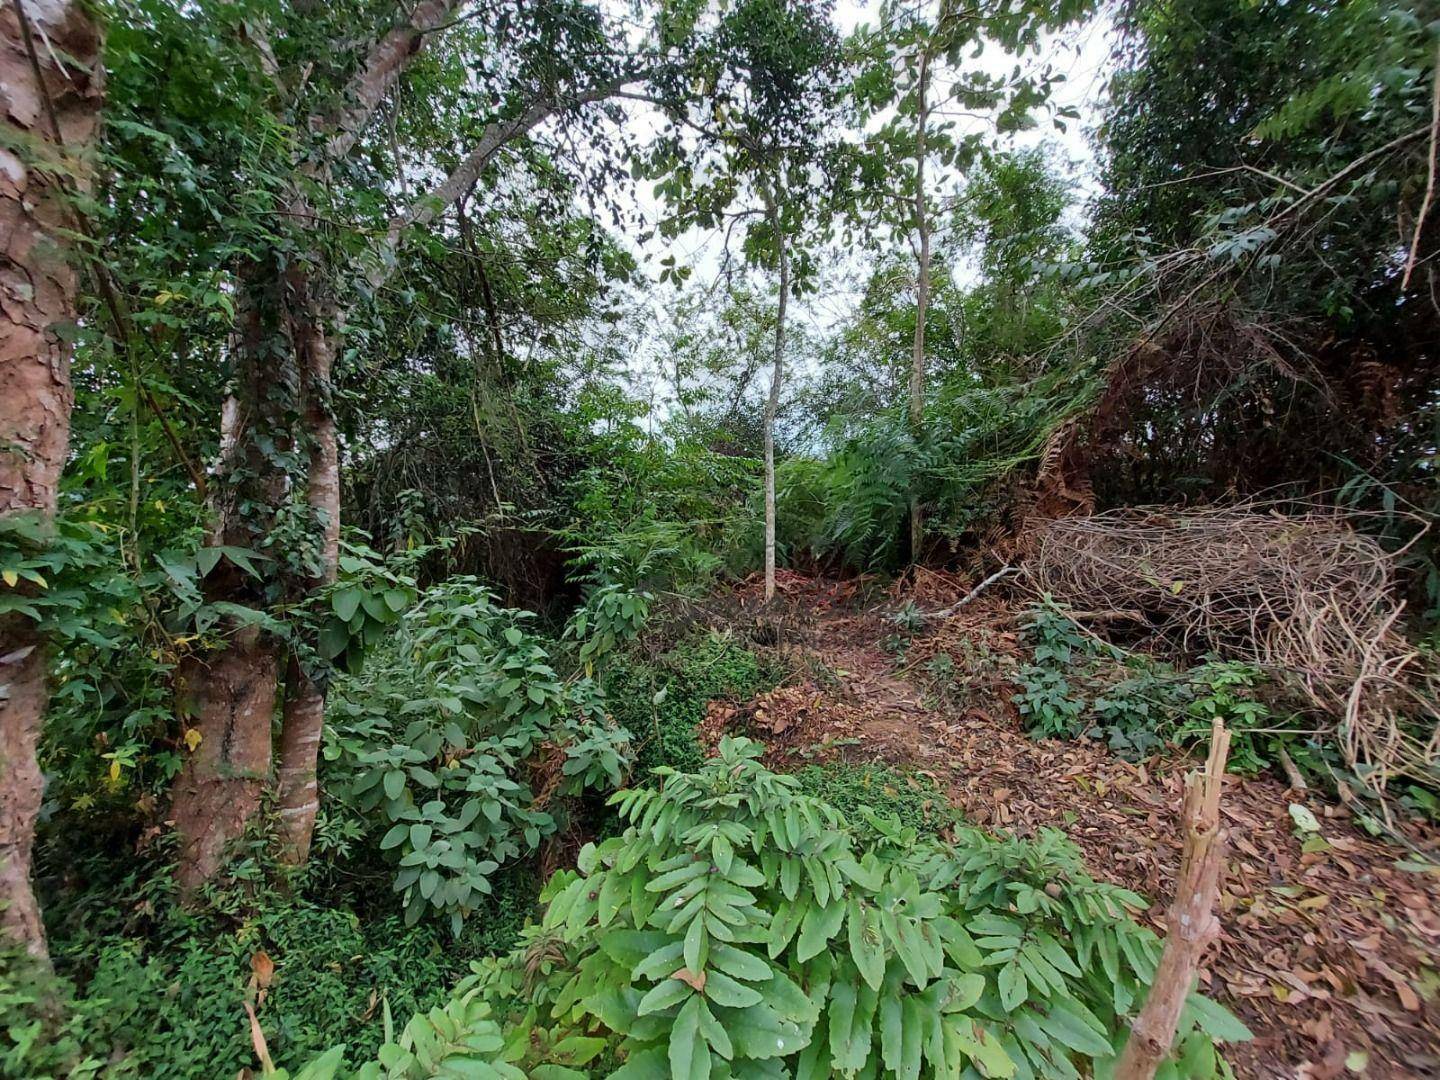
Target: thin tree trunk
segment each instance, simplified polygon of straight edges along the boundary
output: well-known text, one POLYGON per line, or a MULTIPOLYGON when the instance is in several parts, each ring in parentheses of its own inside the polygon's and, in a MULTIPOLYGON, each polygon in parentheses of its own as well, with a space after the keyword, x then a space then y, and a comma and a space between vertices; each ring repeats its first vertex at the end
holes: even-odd
MULTIPOLYGON (((55 327, 76 321, 77 278, 67 241, 75 226, 66 176, 87 183, 85 155, 95 132, 103 90, 99 30, 82 3, 28 4, 13 0, 0 9, 0 162, 0 324, 0 516, 34 515, 45 529, 56 512, 58 483, 67 452, 73 396, 69 375, 70 347, 55 327)), ((35 756, 48 697, 46 651, 32 621, 17 613, 0 618, 0 894, 0 930, 38 959, 48 961, 44 929, 30 880, 35 823, 43 794, 43 778, 35 756)))
POLYGON ((1163 952, 1147 999, 1133 1025, 1130 1036, 1114 1072, 1114 1080, 1151 1080, 1169 1053, 1186 1000, 1192 989, 1205 952, 1221 931, 1214 911, 1224 864, 1226 835, 1219 827, 1219 806, 1230 735, 1217 717, 1212 726, 1212 743, 1204 774, 1193 773, 1187 778, 1183 811, 1184 846, 1174 899, 1168 913, 1168 929, 1163 952))
POLYGON ((774 196, 767 185, 763 193, 776 247, 779 275, 779 291, 775 332, 772 376, 764 414, 764 455, 765 477, 764 507, 765 521, 765 567, 764 596, 767 603, 773 599, 776 589, 775 579, 776 561, 776 487, 774 441, 774 429, 782 385, 789 279, 788 254, 774 196))
MULTIPOLYGON (((927 145, 929 71, 930 57, 927 45, 920 53, 917 85, 915 222, 918 240, 916 298, 916 314, 908 397, 909 422, 912 436, 918 442, 923 432, 925 381, 925 334, 931 287, 931 240, 925 184, 927 145)), ((922 558, 924 526, 921 502, 913 476, 910 503, 911 563, 918 565, 922 558)))

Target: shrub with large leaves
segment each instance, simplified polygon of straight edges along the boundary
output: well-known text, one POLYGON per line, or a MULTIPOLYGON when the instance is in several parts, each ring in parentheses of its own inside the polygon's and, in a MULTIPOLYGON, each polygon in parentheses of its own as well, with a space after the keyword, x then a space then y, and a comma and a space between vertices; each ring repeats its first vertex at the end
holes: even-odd
MULTIPOLYGON (((718 755, 692 775, 661 768, 664 786, 624 790, 612 798, 628 825, 623 834, 582 849, 576 871, 557 874, 547 889, 548 910, 512 955, 484 963, 456 992, 467 1001, 479 991, 505 1029, 505 1049, 486 1060, 511 1062, 532 1076, 696 1080, 712 1077, 1074 1077, 1104 1073, 1122 1044, 1159 956, 1159 941, 1129 916, 1145 903, 1134 893, 1089 879, 1073 846, 1055 831, 1028 842, 962 829, 952 843, 870 815, 879 840, 863 844, 836 810, 760 764, 760 747, 744 739, 725 739, 718 755)), ((1249 1037, 1245 1027, 1218 1005, 1196 994, 1189 999, 1169 1076, 1204 1077, 1228 1073, 1214 1041, 1249 1037)))
POLYGON ((326 750, 331 785, 344 793, 354 810, 385 830, 379 845, 398 859, 394 888, 403 895, 408 923, 430 910, 448 916, 454 928, 490 889, 489 878, 500 865, 533 849, 557 827, 552 797, 593 789, 605 791, 620 787, 630 762, 629 733, 608 721, 601 692, 589 677, 561 678, 543 641, 525 628, 530 613, 503 608, 475 580, 462 578, 431 587, 397 624, 387 645, 371 658, 360 676, 339 679, 332 700, 326 750))

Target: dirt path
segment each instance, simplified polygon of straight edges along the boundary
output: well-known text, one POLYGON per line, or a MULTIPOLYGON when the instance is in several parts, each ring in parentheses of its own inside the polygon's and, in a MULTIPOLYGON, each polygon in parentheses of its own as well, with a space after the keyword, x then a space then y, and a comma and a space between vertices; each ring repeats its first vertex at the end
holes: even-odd
MULTIPOLYGON (((782 621, 800 677, 738 709, 716 708, 709 728, 748 729, 767 741, 774 766, 788 769, 819 760, 886 761, 933 777, 970 822, 1026 835, 1046 826, 1062 829, 1083 849, 1091 872, 1159 901, 1147 915, 1156 926, 1179 860, 1177 828, 1182 777, 1191 763, 1172 757, 1132 766, 1096 743, 1030 739, 1019 728, 1005 675, 1018 651, 1012 614, 997 601, 976 605, 910 643, 905 671, 884 644, 895 629, 876 610, 858 611, 843 585, 792 577, 782 621), (938 702, 922 683, 920 662, 949 653, 964 693, 938 702)), ((1207 991, 1235 1009, 1257 1036, 1227 1055, 1241 1077, 1440 1077, 1440 876, 1397 868, 1405 853, 1358 830, 1347 810, 1312 791, 1297 794, 1271 778, 1230 778, 1223 804, 1232 844, 1222 903, 1225 934, 1207 972, 1207 991), (1320 818, 1325 846, 1303 853, 1288 808, 1298 800, 1320 818)), ((1435 832, 1417 838, 1435 848, 1435 832)))

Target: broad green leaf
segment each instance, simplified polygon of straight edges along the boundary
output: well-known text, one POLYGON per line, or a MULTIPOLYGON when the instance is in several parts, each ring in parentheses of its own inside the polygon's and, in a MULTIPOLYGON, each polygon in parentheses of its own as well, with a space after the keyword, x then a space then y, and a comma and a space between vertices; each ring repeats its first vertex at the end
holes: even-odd
POLYGON ((799 939, 796 948, 796 959, 802 963, 824 950, 842 926, 846 906, 838 901, 824 907, 813 905, 808 908, 801 923, 799 939))
POLYGON ((711 1070, 710 1046, 700 1036, 700 1011, 703 1001, 696 995, 687 1001, 675 1019, 669 1038, 668 1055, 672 1080, 708 1080, 711 1070))

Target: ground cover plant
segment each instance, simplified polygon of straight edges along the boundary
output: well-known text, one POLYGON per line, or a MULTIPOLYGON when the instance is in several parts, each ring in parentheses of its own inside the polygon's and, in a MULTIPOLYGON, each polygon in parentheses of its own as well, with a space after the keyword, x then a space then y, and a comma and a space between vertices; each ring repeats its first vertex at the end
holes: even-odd
MULTIPOLYGON (((892 1075, 1077 1076, 1112 1059, 1159 955, 1156 939, 1129 917, 1145 903, 1136 895, 1089 880, 1065 838, 1052 832, 1032 842, 994 839, 967 829, 949 843, 868 812, 873 837, 861 840, 833 807, 759 764, 760 746, 727 737, 715 758, 693 774, 661 769, 663 787, 627 789, 613 797, 628 825, 622 834, 582 849, 576 870, 561 872, 547 885, 545 914, 510 955, 486 961, 457 988, 453 1016, 430 1018, 446 1039, 415 1050, 432 1068, 467 1059, 480 1071, 513 1062, 515 1075, 644 1077, 892 1075)), ((1187 1008, 1172 1076, 1224 1075, 1214 1042, 1249 1035, 1223 1008, 1195 995, 1187 1008)))

